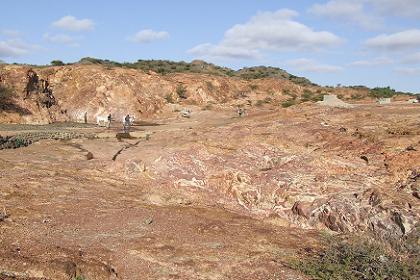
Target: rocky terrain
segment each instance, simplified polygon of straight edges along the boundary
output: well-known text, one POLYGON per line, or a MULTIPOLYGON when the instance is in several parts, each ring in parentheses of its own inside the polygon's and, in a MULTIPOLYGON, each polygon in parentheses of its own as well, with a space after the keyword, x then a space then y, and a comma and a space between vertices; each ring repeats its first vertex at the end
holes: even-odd
POLYGON ((216 76, 210 69, 199 73, 187 72, 173 72, 162 75, 150 70, 146 72, 138 69, 108 65, 79 63, 65 66, 35 67, 15 65, 0 65, 0 99, 2 106, 0 113, 0 122, 13 123, 43 124, 66 121, 79 122, 95 122, 97 116, 105 116, 110 113, 119 120, 128 113, 136 117, 147 118, 153 116, 163 116, 180 106, 215 106, 220 107, 239 106, 250 106, 268 104, 285 107, 302 102, 321 101, 323 94, 336 94, 342 98, 357 101, 369 99, 369 88, 326 88, 315 85, 304 79, 293 76, 282 70, 274 70, 270 68, 245 68, 239 71, 237 76, 219 71, 216 76))
POLYGON ((326 231, 334 234, 365 232, 392 243, 408 238, 419 238, 420 196, 420 105, 400 102, 384 105, 374 104, 365 89, 336 88, 329 89, 311 85, 302 86, 288 80, 272 79, 245 80, 234 77, 185 73, 161 75, 122 68, 107 68, 95 65, 78 65, 32 69, 39 82, 27 85, 34 75, 28 67, 7 65, 0 68, 1 82, 18 94, 1 112, 0 143, 11 143, 11 139, 33 139, 18 149, 0 149, 0 278, 9 279, 152 279, 309 279, 289 266, 289 261, 303 250, 311 251, 319 247, 319 235, 326 231), (354 104, 343 109, 315 104, 317 92, 333 91, 354 104), (121 117, 128 112, 137 116, 130 135, 121 135, 121 117), (94 126, 95 117, 110 112, 116 117, 110 129, 94 126), (245 116, 239 117, 235 110, 237 104, 247 108, 245 116), (190 118, 182 118, 179 111, 188 107, 192 112, 190 118), (287 100, 299 100, 295 106, 281 106, 287 100), (86 112, 88 124, 70 123, 83 120, 86 112), (356 93, 362 96, 351 102, 356 93))

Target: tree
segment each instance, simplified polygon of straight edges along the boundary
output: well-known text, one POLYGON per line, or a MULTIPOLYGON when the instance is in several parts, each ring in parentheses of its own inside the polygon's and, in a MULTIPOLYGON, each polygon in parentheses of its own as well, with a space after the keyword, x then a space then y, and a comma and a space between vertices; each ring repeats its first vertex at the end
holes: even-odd
POLYGON ((54 66, 61 66, 66 65, 60 60, 53 60, 52 62, 51 60, 51 65, 54 66))

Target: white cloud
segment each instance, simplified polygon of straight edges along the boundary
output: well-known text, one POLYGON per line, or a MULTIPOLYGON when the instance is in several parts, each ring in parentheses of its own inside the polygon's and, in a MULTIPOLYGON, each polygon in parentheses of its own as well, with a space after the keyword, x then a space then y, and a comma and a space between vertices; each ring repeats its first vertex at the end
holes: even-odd
POLYGON ((412 49, 420 49, 420 29, 411 29, 408 30, 391 34, 382 34, 372 38, 368 39, 365 43, 367 47, 375 49, 379 49, 393 51, 398 51, 412 49))
POLYGON ((406 55, 406 56, 402 58, 401 63, 406 64, 420 64, 420 52, 418 52, 410 55, 406 55))
POLYGON ((49 33, 45 33, 43 36, 44 40, 45 40, 52 43, 61 44, 67 45, 73 47, 78 47, 79 45, 76 38, 73 37, 65 34, 60 34, 50 35, 49 33))
POLYGON ((225 32, 223 40, 217 44, 201 44, 187 51, 193 55, 204 56, 213 56, 231 58, 243 58, 247 57, 251 58, 256 56, 262 51, 314 51, 338 45, 343 41, 338 36, 326 31, 315 31, 309 27, 292 19, 297 16, 297 12, 290 10, 285 9, 272 12, 259 12, 246 23, 235 25, 225 32))
POLYGON ((195 47, 189 50, 188 49, 188 53, 200 57, 224 58, 227 57, 237 59, 253 59, 258 58, 261 56, 259 51, 255 50, 252 50, 241 48, 232 47, 220 45, 213 45, 208 43, 206 44, 202 44, 195 47))
POLYGON ((0 41, 0 57, 3 58, 12 57, 16 57, 24 55, 28 53, 33 46, 31 46, 18 39, 9 39, 11 40, 0 41))
POLYGON ((412 68, 406 67, 408 68, 397 68, 396 71, 397 72, 404 75, 413 75, 417 76, 420 75, 420 68, 412 68))
POLYGON ((86 31, 93 30, 94 28, 94 23, 92 20, 88 19, 78 19, 73 16, 69 15, 63 17, 56 21, 52 23, 53 26, 59 28, 66 30, 73 31, 86 31))
POLYGON ((20 31, 9 29, 1 29, 0 32, 0 34, 7 37, 11 37, 15 38, 20 36, 21 35, 20 31))
POLYGON ((323 4, 315 4, 308 10, 313 14, 331 19, 336 20, 342 23, 352 23, 357 25, 366 29, 376 29, 380 27, 382 23, 381 19, 371 13, 368 14, 365 10, 364 4, 360 1, 354 1, 332 0, 334 1, 329 1, 323 4))
POLYGON ((149 43, 154 41, 161 40, 169 38, 169 33, 165 31, 155 31, 150 29, 146 29, 138 32, 133 36, 129 37, 129 40, 134 42, 141 43, 149 43))
POLYGON ((341 67, 332 65, 324 64, 320 64, 314 60, 310 59, 302 58, 301 59, 297 59, 288 61, 287 64, 300 71, 306 72, 327 73, 334 73, 342 71, 344 69, 341 67))
POLYGON ((403 17, 420 18, 420 4, 418 0, 362 0, 365 2, 373 6, 376 11, 384 15, 391 15, 403 17))
POLYGON ((388 17, 392 16, 394 17, 420 19, 420 4, 419 0, 351 0, 330 0, 324 2, 315 4, 309 8, 309 12, 319 16, 334 20, 340 23, 350 23, 368 30, 383 28, 388 17))
POLYGON ((393 62, 394 61, 390 59, 385 57, 379 57, 371 60, 360 60, 350 63, 350 66, 368 66, 366 67, 373 66, 378 66, 392 64, 393 62))

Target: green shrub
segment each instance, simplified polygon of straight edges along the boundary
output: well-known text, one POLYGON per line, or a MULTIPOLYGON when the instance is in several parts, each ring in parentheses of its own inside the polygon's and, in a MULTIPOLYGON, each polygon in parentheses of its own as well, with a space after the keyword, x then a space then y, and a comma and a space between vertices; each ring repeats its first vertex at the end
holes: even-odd
POLYGON ((305 89, 303 94, 302 95, 302 102, 310 101, 315 102, 323 100, 323 94, 320 92, 315 93, 307 89, 305 89))
POLYGON ((322 101, 323 99, 323 94, 318 94, 314 95, 311 99, 311 101, 315 102, 322 101))
POLYGON ((0 108, 2 105, 6 105, 11 103, 13 98, 15 97, 15 93, 14 90, 8 87, 1 85, 0 86, 0 108))
POLYGON ((49 63, 53 66, 64 66, 65 64, 60 60, 54 60, 49 63))
POLYGON ((179 97, 183 99, 187 99, 187 98, 186 91, 187 93, 185 86, 184 86, 181 84, 179 84, 176 89, 176 92, 179 97))
POLYGON ((282 107, 285 108, 292 106, 297 104, 297 102, 295 98, 291 98, 293 99, 289 99, 281 103, 282 107))
POLYGON ((329 237, 325 241, 324 248, 319 252, 312 252, 305 256, 303 260, 296 261, 292 261, 292 266, 315 279, 345 279, 354 280, 358 279, 371 280, 377 280, 384 279, 393 280, 408 279, 406 280, 416 279, 420 273, 420 260, 418 256, 398 255, 391 251, 389 246, 384 243, 371 238, 355 236, 346 239, 329 237))
POLYGON ((397 94, 397 93, 393 88, 392 90, 389 86, 387 87, 378 87, 374 88, 369 91, 369 96, 375 98, 390 98, 397 94))
POLYGON ((15 137, 15 146, 16 148, 23 147, 27 146, 26 141, 24 138, 17 137, 16 139, 15 137))
POLYGON ((351 94, 351 99, 355 100, 359 100, 363 98, 364 97, 360 94, 356 94, 358 93, 354 94, 351 94))
POLYGON ((172 94, 169 94, 165 96, 165 100, 169 103, 174 104, 176 103, 176 99, 175 101, 172 94))
POLYGON ((302 102, 310 101, 312 98, 314 94, 313 92, 307 89, 305 89, 302 95, 302 102))

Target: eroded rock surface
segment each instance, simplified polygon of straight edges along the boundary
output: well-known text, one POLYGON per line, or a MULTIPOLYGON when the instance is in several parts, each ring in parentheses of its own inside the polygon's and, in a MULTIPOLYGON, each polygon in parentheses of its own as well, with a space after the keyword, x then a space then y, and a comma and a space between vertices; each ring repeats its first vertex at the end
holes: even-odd
POLYGON ((268 108, 251 108, 245 117, 238 117, 235 110, 198 111, 190 118, 177 118, 178 112, 152 121, 160 125, 136 124, 129 138, 115 139, 122 128, 115 126, 110 129, 86 127, 73 129, 97 135, 91 139, 41 140, 25 148, 0 151, 0 206, 4 206, 9 216, 0 223, 0 273, 34 278, 65 279, 79 274, 92 279, 306 279, 286 265, 288 258, 304 247, 317 247, 317 234, 320 229, 338 232, 370 231, 386 239, 411 238, 418 227, 420 211, 419 186, 420 140, 420 112, 416 105, 389 104, 389 106, 365 105, 352 108, 329 108, 312 105, 300 105, 290 109, 268 108), (87 160, 87 152, 95 156, 87 160))

